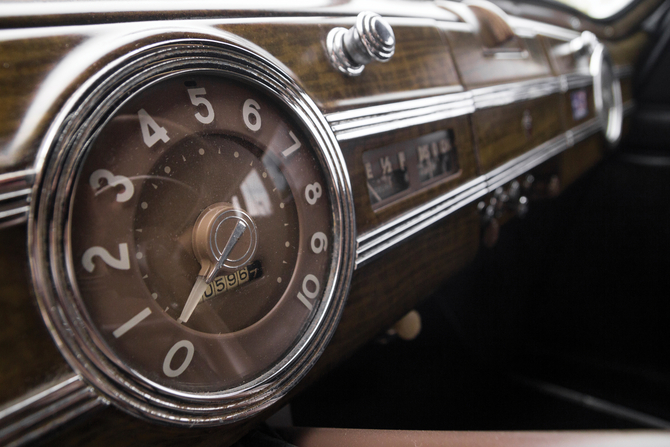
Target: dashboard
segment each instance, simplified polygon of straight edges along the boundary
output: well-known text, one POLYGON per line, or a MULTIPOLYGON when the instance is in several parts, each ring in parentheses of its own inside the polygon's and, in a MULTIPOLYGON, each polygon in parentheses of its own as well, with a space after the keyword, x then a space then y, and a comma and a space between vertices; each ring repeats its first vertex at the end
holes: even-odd
POLYGON ((0 290, 5 323, 0 332, 0 348, 6 360, 0 366, 0 443, 14 446, 31 442, 124 444, 131 438, 147 444, 214 442, 228 446, 411 311, 434 292, 473 263, 479 251, 495 246, 507 223, 525 216, 535 203, 558 196, 615 150, 625 135, 634 111, 633 74, 640 54, 650 40, 639 24, 657 10, 662 1, 635 2, 612 22, 593 21, 572 11, 534 3, 473 1, 312 2, 301 6, 255 4, 229 10, 207 0, 198 2, 7 2, 0 9, 0 290), (89 413, 98 415, 96 424, 85 424, 89 413))

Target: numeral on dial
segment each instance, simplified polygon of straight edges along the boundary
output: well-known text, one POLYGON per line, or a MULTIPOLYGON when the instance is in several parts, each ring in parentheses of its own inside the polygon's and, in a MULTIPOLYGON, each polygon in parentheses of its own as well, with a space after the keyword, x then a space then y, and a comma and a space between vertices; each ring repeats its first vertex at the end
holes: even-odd
POLYGON ((147 307, 128 321, 115 330, 113 334, 115 338, 119 338, 149 316, 153 312, 147 307))
POLYGON ((318 254, 327 249, 328 241, 326 235, 322 232, 317 232, 312 235, 311 241, 311 248, 314 254, 318 254))
POLYGON ((149 148, 159 141, 168 142, 169 138, 167 134, 167 130, 163 127, 159 126, 156 122, 144 109, 140 109, 138 112, 139 121, 144 142, 149 148))
POLYGON ((111 171, 100 169, 93 172, 90 178, 90 185, 96 191, 100 186, 100 180, 105 179, 109 185, 113 187, 121 184, 124 188, 124 192, 116 194, 116 202, 126 202, 134 195, 134 188, 132 182, 127 177, 119 175, 115 176, 111 171))
POLYGON ((174 345, 168 352, 163 363, 163 371, 166 376, 172 378, 177 377, 183 373, 189 366, 193 358, 195 350, 194 346, 189 340, 181 340, 174 345), (172 361, 178 350, 183 348, 187 350, 185 358, 180 366, 176 369, 172 369, 171 365, 172 361))
POLYGON ((130 269, 130 261, 127 243, 121 243, 119 246, 120 258, 118 259, 114 258, 105 248, 99 246, 91 247, 84 252, 82 259, 82 263, 85 269, 89 272, 93 272, 95 265, 93 262, 93 258, 97 256, 101 258, 103 262, 104 262, 111 267, 121 270, 126 270, 130 269))
POLYGON ((298 292, 297 297, 310 311, 313 309, 313 303, 308 300, 313 300, 319 294, 320 284, 318 278, 311 274, 305 275, 302 285, 302 292, 298 292), (310 286, 314 288, 314 291, 310 290, 310 286), (312 283, 312 286, 309 284, 312 283))
POLYGON ((315 205, 317 201, 322 195, 322 189, 321 185, 317 182, 309 185, 305 188, 305 198, 307 202, 311 205, 315 205))
POLYGON ((194 88, 187 90, 192 104, 196 106, 200 105, 204 105, 207 110, 207 115, 203 116, 199 111, 194 115, 198 121, 204 124, 209 124, 213 122, 215 114, 213 108, 211 104, 207 99, 201 96, 206 94, 205 88, 194 88))
POLYGON ((290 156, 290 155, 301 147, 301 144, 297 138, 292 131, 289 131, 289 136, 293 139, 294 143, 294 144, 282 152, 282 155, 286 158, 290 156))
POLYGON ((251 99, 247 99, 243 106, 243 119, 245 124, 251 131, 255 132, 261 129, 261 117, 259 113, 260 106, 255 100, 251 99))

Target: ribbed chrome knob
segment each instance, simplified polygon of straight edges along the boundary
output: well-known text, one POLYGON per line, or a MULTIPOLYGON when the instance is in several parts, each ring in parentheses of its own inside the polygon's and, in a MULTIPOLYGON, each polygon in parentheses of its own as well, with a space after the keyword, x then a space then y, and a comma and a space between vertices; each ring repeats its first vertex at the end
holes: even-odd
POLYGON ((395 37, 392 27, 378 14, 367 11, 360 13, 357 17, 356 24, 348 30, 344 28, 335 28, 330 31, 328 36, 327 45, 330 60, 333 66, 343 73, 352 76, 360 75, 366 65, 374 59, 381 62, 386 62, 393 56, 395 49, 395 37))

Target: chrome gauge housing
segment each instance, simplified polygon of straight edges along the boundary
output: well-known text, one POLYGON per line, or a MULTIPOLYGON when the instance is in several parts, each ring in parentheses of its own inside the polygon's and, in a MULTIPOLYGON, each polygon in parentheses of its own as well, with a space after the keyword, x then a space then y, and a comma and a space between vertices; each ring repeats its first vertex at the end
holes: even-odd
POLYGON ((29 219, 32 278, 44 318, 69 364, 106 399, 124 410, 148 419, 184 425, 217 425, 244 419, 266 408, 287 393, 316 362, 335 329, 345 301, 354 265, 354 213, 349 179, 337 141, 317 106, 285 71, 235 38, 201 37, 156 33, 151 40, 136 42, 136 49, 97 73, 94 81, 81 87, 57 120, 42 147, 44 166, 38 176, 29 219), (240 185, 232 183, 244 161, 248 174, 240 185), (182 286, 196 282, 190 294, 182 286), (179 191, 199 191, 193 197, 179 191))
POLYGON ((605 138, 609 144, 613 146, 617 144, 621 137, 623 121, 623 108, 621 88, 619 79, 615 75, 612 62, 608 52, 604 45, 597 43, 595 47, 590 59, 589 69, 590 73, 593 77, 594 99, 597 117, 601 123, 605 138))

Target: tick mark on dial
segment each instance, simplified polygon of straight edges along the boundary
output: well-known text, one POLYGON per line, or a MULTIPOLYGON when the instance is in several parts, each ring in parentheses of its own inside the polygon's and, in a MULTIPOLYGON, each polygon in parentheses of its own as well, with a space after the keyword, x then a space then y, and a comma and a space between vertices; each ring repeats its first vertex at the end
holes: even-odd
POLYGON ((168 166, 167 165, 164 169, 164 171, 167 175, 168 174, 171 172, 171 168, 168 166))
POLYGON ((142 279, 147 279, 148 277, 148 275, 144 275, 142 279))
POLYGON ((282 282, 282 278, 280 277, 277 278, 277 283, 281 283, 282 282))
POLYGON ((267 173, 265 172, 263 172, 262 175, 263 178, 267 178, 267 173))
POLYGON ((142 229, 137 229, 134 231, 141 233, 142 233, 142 229))
POLYGON ((154 300, 157 299, 158 296, 157 293, 152 293, 151 295, 154 300))
POLYGON ((146 202, 142 202, 141 204, 141 208, 143 209, 147 209, 148 207, 148 203, 146 202))
POLYGON ((205 150, 202 148, 200 148, 198 152, 199 152, 200 155, 204 155, 205 154, 205 150))
POLYGON ((137 252, 136 254, 136 258, 139 260, 141 260, 143 258, 143 254, 141 252, 137 252))
POLYGON ((234 154, 233 154, 235 158, 238 158, 239 156, 239 152, 235 151, 234 154))
POLYGON ((156 189, 159 187, 155 184, 152 184, 153 188, 156 189))
POLYGON ((285 206, 285 205, 282 201, 282 203, 280 203, 280 207, 282 210, 285 206))
POLYGON ((285 246, 288 248, 290 246, 290 242, 286 241, 288 242, 285 242, 285 246))
POLYGON ((182 155, 182 158, 185 163, 186 161, 186 159, 184 155, 182 155))

